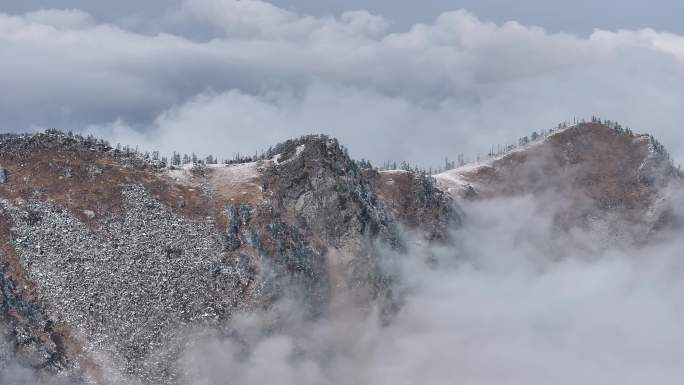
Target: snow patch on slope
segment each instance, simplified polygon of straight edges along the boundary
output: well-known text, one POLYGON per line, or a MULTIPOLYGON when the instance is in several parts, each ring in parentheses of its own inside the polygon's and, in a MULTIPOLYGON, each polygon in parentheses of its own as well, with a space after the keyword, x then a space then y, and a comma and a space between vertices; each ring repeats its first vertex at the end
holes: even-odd
POLYGON ((276 154, 271 160, 276 166, 279 165, 286 164, 291 161, 299 157, 304 150, 306 146, 306 144, 302 144, 298 146, 297 147, 294 155, 287 159, 283 161, 280 161, 280 156, 281 158, 282 154, 276 154))
POLYGON ((461 197, 467 195, 473 188, 473 183, 468 180, 468 175, 476 174, 484 169, 493 167, 493 163, 503 159, 513 154, 524 152, 532 148, 540 146, 547 143, 548 139, 579 125, 576 125, 553 129, 543 136, 536 140, 523 145, 519 145, 512 149, 478 162, 466 164, 457 168, 433 175, 437 182, 437 186, 443 191, 455 197, 461 197))

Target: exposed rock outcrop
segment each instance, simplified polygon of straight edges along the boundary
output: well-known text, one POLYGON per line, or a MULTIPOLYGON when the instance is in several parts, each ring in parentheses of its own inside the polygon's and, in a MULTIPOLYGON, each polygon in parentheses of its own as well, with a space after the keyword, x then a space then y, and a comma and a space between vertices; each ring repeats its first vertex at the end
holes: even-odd
POLYGON ((384 190, 377 188, 377 176, 360 168, 334 139, 313 135, 276 146, 266 158, 251 163, 165 168, 99 142, 52 133, 27 136, 5 136, 0 147, 0 161, 14 176, 0 187, 0 227, 2 274, 2 326, 6 336, 4 348, 28 367, 100 384, 119 383, 174 384, 182 377, 175 364, 187 331, 219 326, 238 312, 266 309, 283 296, 297 299, 305 318, 325 317, 335 296, 344 293, 360 312, 375 306, 390 314, 394 305, 389 276, 379 267, 378 248, 403 249, 399 227, 426 227, 429 238, 436 238, 456 215, 449 201, 436 189, 417 188, 417 184, 391 193, 402 198, 402 205, 395 206, 384 190), (401 213, 412 199, 419 203, 411 213, 401 213), (433 219, 429 210, 444 214, 433 219))

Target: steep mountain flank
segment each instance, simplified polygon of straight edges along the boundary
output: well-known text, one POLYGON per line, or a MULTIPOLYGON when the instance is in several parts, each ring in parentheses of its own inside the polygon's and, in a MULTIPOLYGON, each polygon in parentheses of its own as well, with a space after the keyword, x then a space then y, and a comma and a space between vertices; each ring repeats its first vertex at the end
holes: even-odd
POLYGON ((380 197, 385 205, 403 224, 414 230, 419 230, 427 240, 447 240, 449 236, 448 232, 449 226, 444 227, 444 222, 456 226, 460 224, 461 217, 454 209, 451 196, 438 188, 433 178, 427 174, 400 170, 374 172, 373 180, 380 197))
POLYGON ((558 210, 557 223, 565 229, 586 225, 593 221, 613 216, 648 229, 643 235, 672 221, 670 202, 667 198, 668 188, 680 188, 683 176, 672 164, 664 148, 650 135, 636 135, 597 123, 583 123, 553 132, 548 136, 487 161, 455 169, 435 176, 439 187, 458 199, 477 200, 531 194, 548 198, 549 204, 558 210))
POLYGON ((24 136, 3 136, 0 140, 0 166, 3 178, 0 188, 1 333, 0 368, 15 359, 45 375, 57 374, 92 383, 177 383, 182 376, 174 364, 189 332, 220 326, 236 313, 265 310, 281 297, 297 298, 305 318, 325 317, 341 295, 358 309, 377 307, 390 312, 393 306, 390 279, 379 267, 377 248, 404 249, 399 227, 428 228, 427 237, 445 233, 447 224, 458 217, 451 204, 437 189, 411 188, 390 193, 378 187, 376 172, 360 168, 333 138, 310 136, 277 145, 265 159, 250 163, 169 167, 108 146, 104 142, 53 133, 24 136), (413 198, 422 209, 402 212, 413 198), (429 216, 427 209, 442 213, 436 217, 429 216), (400 195, 402 204, 394 204, 400 195))
POLYGON ((607 224, 608 231, 640 243, 660 230, 679 226, 672 193, 681 190, 682 175, 672 165, 663 147, 649 135, 634 135, 602 124, 582 124, 562 129, 485 162, 434 176, 408 171, 378 171, 351 159, 336 140, 323 136, 308 136, 278 144, 263 156, 242 163, 168 165, 158 160, 146 159, 131 151, 112 148, 102 141, 57 133, 0 136, 0 382, 12 364, 35 370, 37 376, 68 378, 73 383, 116 384, 180 384, 184 377, 176 362, 193 334, 218 331, 238 313, 266 313, 283 298, 292 301, 302 319, 331 318, 344 313, 377 311, 389 321, 402 300, 392 286, 394 278, 383 265, 387 249, 399 254, 408 249, 406 233, 419 234, 427 242, 453 243, 449 229, 467 221, 456 204, 532 194, 553 214, 559 230, 607 224))

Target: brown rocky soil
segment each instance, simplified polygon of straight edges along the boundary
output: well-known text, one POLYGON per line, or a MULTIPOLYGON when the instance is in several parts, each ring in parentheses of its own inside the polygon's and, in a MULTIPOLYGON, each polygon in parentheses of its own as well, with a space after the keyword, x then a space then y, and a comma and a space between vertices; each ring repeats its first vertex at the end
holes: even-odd
POLYGON ((654 149, 654 140, 647 135, 637 135, 621 132, 600 123, 585 123, 554 132, 548 136, 521 148, 516 149, 502 156, 474 165, 469 165, 437 175, 438 185, 457 199, 484 199, 532 194, 547 197, 565 208, 559 215, 560 223, 566 228, 583 224, 589 216, 595 216, 597 212, 608 212, 617 213, 634 222, 642 222, 649 213, 655 211, 655 217, 646 219, 652 224, 659 221, 658 217, 667 213, 667 207, 655 207, 664 188, 672 183, 680 185, 682 178, 681 173, 673 167, 668 158, 654 149))

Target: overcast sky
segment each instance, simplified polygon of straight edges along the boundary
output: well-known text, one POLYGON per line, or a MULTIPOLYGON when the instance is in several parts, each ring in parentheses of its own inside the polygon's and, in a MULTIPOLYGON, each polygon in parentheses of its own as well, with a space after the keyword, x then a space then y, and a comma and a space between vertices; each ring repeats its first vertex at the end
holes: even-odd
MULTIPOLYGON (((313 14, 318 16, 333 15, 352 9, 365 9, 373 13, 382 15, 394 21, 397 26, 406 27, 418 22, 429 22, 443 12, 458 9, 467 9, 485 19, 501 23, 510 20, 516 20, 522 23, 541 26, 551 31, 562 31, 589 34, 594 28, 615 29, 634 29, 650 27, 665 31, 680 33, 684 32, 684 26, 681 22, 681 16, 684 12, 684 3, 676 0, 600 0, 549 1, 545 0, 433 0, 413 1, 375 0, 274 0, 273 4, 290 10, 313 14)), ((134 15, 159 16, 169 8, 180 3, 180 0, 122 0, 114 2, 83 0, 4 0, 1 8, 7 13, 23 13, 42 8, 73 8, 85 10, 101 20, 116 21, 134 15)))
POLYGON ((554 125, 561 120, 597 114, 659 137, 680 162, 684 157, 681 123, 684 119, 684 27, 676 18, 684 12, 683 2, 589 1, 554 1, 432 0, 419 2, 278 0, 274 2, 214 0, 92 2, 84 0, 4 0, 0 10, 0 131, 27 131, 51 127, 91 132, 119 141, 153 148, 229 156, 234 152, 252 152, 289 137, 318 131, 339 137, 356 158, 407 160, 431 167, 463 151, 471 157, 493 145, 515 142, 519 136, 554 125))

